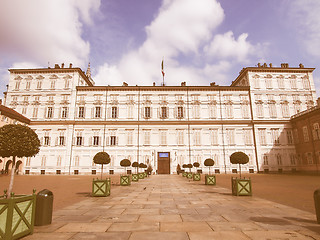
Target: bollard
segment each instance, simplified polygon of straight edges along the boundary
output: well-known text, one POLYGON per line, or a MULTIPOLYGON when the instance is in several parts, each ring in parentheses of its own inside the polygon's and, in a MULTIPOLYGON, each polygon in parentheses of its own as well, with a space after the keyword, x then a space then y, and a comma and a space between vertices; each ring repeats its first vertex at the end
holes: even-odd
POLYGON ((314 193, 315 211, 316 210, 317 223, 320 224, 320 189, 317 189, 314 193))
POLYGON ((44 189, 37 194, 36 199, 36 204, 35 221, 35 225, 37 226, 41 226, 51 224, 52 220, 53 204, 53 193, 50 191, 46 189, 44 189))

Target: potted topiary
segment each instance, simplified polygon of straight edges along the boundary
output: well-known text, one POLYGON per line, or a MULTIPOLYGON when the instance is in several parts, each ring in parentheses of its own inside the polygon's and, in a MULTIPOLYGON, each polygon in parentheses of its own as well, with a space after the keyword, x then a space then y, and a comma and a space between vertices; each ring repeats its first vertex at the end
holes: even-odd
POLYGON ((183 168, 184 168, 182 175, 183 177, 187 177, 187 171, 186 173, 185 168, 187 168, 187 164, 183 164, 182 167, 183 168))
POLYGON ((210 171, 210 167, 214 165, 214 163, 215 163, 213 159, 209 158, 204 161, 204 165, 209 167, 209 174, 206 174, 205 177, 205 185, 216 185, 216 177, 215 175, 211 175, 210 171))
POLYGON ((130 166, 131 166, 131 164, 130 160, 126 159, 124 159, 120 161, 120 166, 125 167, 125 175, 120 175, 120 185, 123 186, 129 186, 131 183, 131 179, 129 175, 127 175, 127 171, 126 168, 130 166))
POLYGON ((134 174, 132 174, 132 181, 136 182, 140 179, 139 178, 138 172, 139 164, 138 162, 133 162, 132 165, 132 167, 136 168, 136 173, 134 174))
POLYGON ((16 158, 29 157, 35 156, 40 151, 40 141, 36 133, 32 129, 27 126, 17 124, 8 124, 0 128, 0 157, 12 157, 12 163, 11 176, 8 191, 4 191, 4 195, 0 197, 0 239, 17 239, 33 233, 35 217, 35 208, 36 200, 35 189, 32 195, 15 195, 12 193, 14 178, 16 158))
POLYGON ((187 164, 186 167, 189 168, 189 172, 187 173, 187 177, 188 179, 192 179, 193 177, 193 172, 192 174, 191 170, 193 166, 191 163, 189 164, 187 164))
POLYGON ((146 171, 147 165, 143 163, 142 167, 144 170, 143 171, 145 179, 147 176, 148 178, 147 169, 146 171))
POLYGON ((238 196, 251 196, 252 194, 251 179, 249 178, 250 179, 241 178, 241 164, 245 164, 249 162, 249 158, 245 153, 241 152, 234 152, 230 157, 230 162, 233 164, 239 164, 240 172, 240 178, 233 178, 233 176, 231 180, 232 184, 232 194, 238 196))
POLYGON ((193 181, 200 181, 201 180, 201 176, 199 172, 198 174, 197 168, 201 165, 197 162, 194 162, 193 165, 196 169, 196 171, 193 175, 193 181))
MULTIPOLYGON (((145 175, 143 171, 138 174, 139 175, 139 179, 144 179, 145 177, 145 175)), ((139 163, 139 168, 143 169, 144 168, 144 164, 143 163, 139 163)))
POLYGON ((92 186, 92 196, 97 197, 101 197, 99 196, 105 197, 110 195, 111 185, 110 177, 104 180, 103 178, 102 180, 103 170, 103 165, 105 164, 109 164, 110 162, 110 157, 108 153, 104 152, 99 152, 94 156, 93 161, 96 164, 101 164, 101 179, 93 179, 92 186))
POLYGON ((147 173, 149 177, 152 173, 153 169, 151 165, 152 164, 148 164, 146 172, 147 172, 147 173))

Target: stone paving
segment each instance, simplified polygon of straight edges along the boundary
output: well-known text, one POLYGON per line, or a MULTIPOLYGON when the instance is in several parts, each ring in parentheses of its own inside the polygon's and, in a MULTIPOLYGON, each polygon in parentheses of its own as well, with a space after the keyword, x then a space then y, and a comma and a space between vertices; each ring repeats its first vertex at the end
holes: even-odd
POLYGON ((77 239, 107 239, 120 240, 169 239, 180 240, 233 239, 241 240, 250 239, 269 240, 278 239, 320 239, 320 225, 316 223, 316 216, 310 213, 255 197, 253 188, 253 197, 244 196, 238 197, 231 195, 231 190, 214 186, 209 186, 175 175, 155 175, 137 182, 133 182, 131 186, 123 186, 112 189, 110 197, 90 198, 58 211, 54 212, 52 224, 35 228, 34 234, 23 239, 44 239, 48 240, 77 239))

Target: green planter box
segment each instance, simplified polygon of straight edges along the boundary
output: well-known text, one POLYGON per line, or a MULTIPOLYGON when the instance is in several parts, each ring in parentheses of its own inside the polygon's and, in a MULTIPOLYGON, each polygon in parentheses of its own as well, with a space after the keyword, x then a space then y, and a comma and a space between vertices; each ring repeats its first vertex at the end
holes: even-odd
POLYGON ((216 185, 216 176, 214 175, 210 175, 206 174, 205 177, 205 185, 216 185))
POLYGON ((193 181, 200 181, 201 179, 201 174, 199 173, 194 173, 193 176, 193 181))
POLYGON ((249 179, 243 179, 233 178, 232 176, 231 180, 232 186, 232 195, 239 196, 252 196, 252 192, 251 181, 250 177, 249 179))
POLYGON ((20 195, 14 196, 9 199, 2 196, 0 198, 0 240, 18 239, 33 233, 35 217, 35 211, 36 197, 35 192, 31 195, 20 195))
POLYGON ((102 180, 96 179, 98 180, 93 180, 92 185, 92 196, 95 197, 105 197, 110 195, 111 189, 111 183, 110 178, 108 179, 102 180))
POLYGON ((139 179, 144 179, 145 176, 144 173, 139 173, 138 176, 139 174, 139 179))
POLYGON ((148 176, 146 172, 144 172, 144 178, 147 178, 148 176))
POLYGON ((138 182, 139 180, 139 175, 137 174, 132 174, 132 182, 138 182))
POLYGON ((123 186, 127 186, 131 185, 131 180, 130 175, 124 175, 120 176, 120 185, 123 186))
POLYGON ((182 177, 187 177, 187 172, 183 172, 182 175, 182 177))
POLYGON ((193 177, 193 173, 192 172, 188 172, 187 174, 187 178, 190 179, 194 178, 193 177))

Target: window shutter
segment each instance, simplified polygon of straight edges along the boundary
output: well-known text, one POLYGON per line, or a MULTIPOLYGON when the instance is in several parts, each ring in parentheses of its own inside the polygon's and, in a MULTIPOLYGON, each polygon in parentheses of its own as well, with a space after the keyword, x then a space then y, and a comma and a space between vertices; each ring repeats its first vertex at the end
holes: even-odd
POLYGON ((91 118, 93 119, 95 117, 94 112, 95 108, 94 106, 91 110, 91 118))
POLYGON ((59 141, 59 137, 56 137, 55 145, 57 146, 59 142, 57 141, 59 141))
POLYGON ((153 109, 150 105, 150 118, 152 118, 152 117, 153 113, 152 115, 153 111, 153 109))
POLYGON ((179 117, 178 114, 178 107, 175 107, 174 110, 174 118, 178 118, 179 117))
POLYGON ((93 146, 93 137, 90 137, 89 140, 89 146, 93 146))
POLYGON ((110 106, 107 110, 107 118, 110 119, 111 117, 112 106, 111 108, 110 106))
POLYGON ((116 137, 116 144, 118 147, 118 141, 119 137, 116 137))

